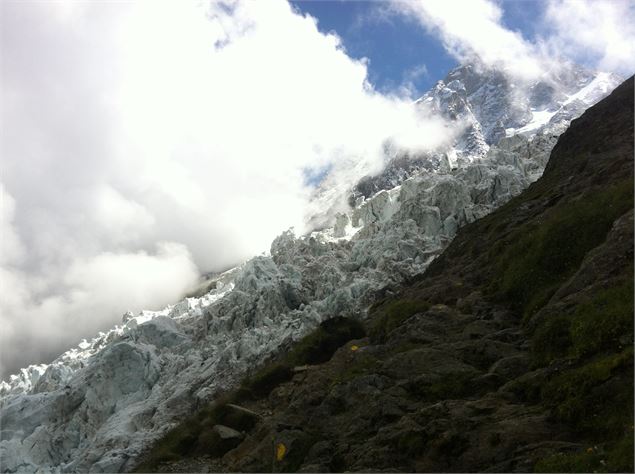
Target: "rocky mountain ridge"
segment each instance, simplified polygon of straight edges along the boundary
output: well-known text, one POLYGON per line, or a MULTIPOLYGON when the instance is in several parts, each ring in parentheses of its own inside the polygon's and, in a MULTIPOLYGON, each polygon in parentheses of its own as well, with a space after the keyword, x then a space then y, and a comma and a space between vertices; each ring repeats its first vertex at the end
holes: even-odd
POLYGON ((142 460, 137 472, 633 472, 633 77, 574 122, 556 144, 543 177, 490 215, 461 228, 453 241, 428 269, 373 304, 362 326, 344 318, 333 318, 243 381, 239 388, 224 394, 171 431, 142 460))
MULTIPOLYGON (((232 387, 249 369, 262 363, 265 358, 296 341, 335 315, 363 320, 367 306, 425 270, 455 236, 459 228, 477 220, 516 196, 540 175, 556 138, 553 133, 545 129, 503 138, 482 155, 474 155, 452 167, 429 169, 427 174, 414 171, 399 185, 363 198, 350 213, 337 215, 334 227, 299 238, 286 231, 272 243, 271 255, 256 257, 240 267, 215 277, 211 290, 200 297, 186 299, 162 311, 125 314, 121 325, 67 352, 50 364, 30 367, 0 385, 2 428, 0 451, 3 472, 30 471, 83 471, 106 472, 131 470, 140 455, 167 432, 181 416, 209 403, 218 391, 232 387)), ((567 119, 554 125, 565 128, 567 119)))
MULTIPOLYGON (((529 82, 513 79, 500 70, 489 70, 477 63, 457 67, 416 102, 423 113, 441 114, 446 119, 463 124, 464 130, 449 149, 414 155, 395 150, 388 154, 387 167, 377 176, 371 176, 361 180, 354 188, 351 204, 361 196, 366 198, 383 189, 391 189, 412 175, 420 172, 447 171, 483 158, 491 147, 496 145, 505 137, 527 138, 528 144, 536 136, 553 146, 555 140, 567 127, 570 122, 616 87, 623 79, 614 74, 606 73, 595 73, 573 64, 566 65, 561 70, 548 73, 540 80, 529 82)), ((537 166, 533 178, 537 179, 543 167, 537 166)))

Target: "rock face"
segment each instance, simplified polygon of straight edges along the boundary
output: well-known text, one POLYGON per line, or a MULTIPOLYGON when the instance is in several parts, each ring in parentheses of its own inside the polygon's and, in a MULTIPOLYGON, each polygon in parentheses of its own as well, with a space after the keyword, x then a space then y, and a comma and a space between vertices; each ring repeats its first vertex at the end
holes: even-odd
MULTIPOLYGON (((613 74, 596 73, 574 65, 564 65, 560 71, 547 75, 540 81, 529 83, 511 79, 505 72, 488 69, 478 64, 469 64, 456 68, 416 102, 424 112, 439 114, 450 120, 463 124, 465 129, 449 149, 411 156, 396 150, 389 154, 387 166, 379 175, 364 178, 356 185, 351 198, 351 205, 360 196, 368 197, 383 189, 391 189, 415 173, 449 170, 467 164, 484 157, 493 145, 511 152, 510 145, 533 148, 524 152, 539 154, 547 158, 556 138, 565 130, 570 122, 616 87, 623 79, 613 74), (513 137, 512 142, 500 143, 506 137, 513 137), (521 143, 523 138, 529 138, 525 143, 521 143)), ((533 179, 537 179, 544 166, 533 168, 533 179)))
MULTIPOLYGON (((262 415, 239 446, 212 460, 198 458, 185 449, 174 459, 155 457, 160 449, 153 450, 142 468, 173 473, 194 465, 219 471, 378 472, 633 472, 633 78, 630 79, 573 123, 557 142, 543 177, 498 210, 460 229, 455 239, 428 270, 373 304, 365 321, 368 336, 347 341, 324 363, 299 368, 286 378, 269 378, 268 391, 228 394, 262 415)), ((281 355, 276 364, 289 364, 289 355, 281 355)), ((250 379, 263 381, 268 368, 250 379)), ((297 346, 304 347, 316 338, 311 335, 297 346)), ((383 213, 363 213, 381 221, 383 213)))
MULTIPOLYGON (((349 213, 338 216, 333 228, 300 237, 286 231, 272 243, 270 255, 256 257, 240 267, 213 277, 206 287, 210 291, 199 297, 188 298, 162 311, 125 315, 121 325, 67 352, 49 365, 31 366, 0 385, 2 428, 0 451, 3 472, 32 471, 108 472, 129 470, 137 464, 139 456, 188 414, 207 404, 217 392, 233 386, 249 369, 262 363, 267 357, 293 344, 324 321, 336 316, 363 319, 371 302, 390 294, 425 270, 460 230, 515 197, 541 174, 556 136, 532 132, 503 138, 497 144, 450 167, 431 167, 426 173, 404 172, 400 185, 361 199, 349 213)), ((519 347, 514 347, 504 354, 511 360, 502 363, 495 373, 506 374, 523 364, 519 347)), ((462 361, 438 360, 441 369, 481 375, 483 368, 471 368, 462 361)), ((310 441, 295 424, 284 433, 287 445, 306 446, 310 441)), ((322 444, 314 449, 316 460, 329 448, 322 444)), ((388 380, 375 377, 372 383, 380 387, 388 380)), ((421 352, 421 361, 437 352, 421 352)), ((405 408, 397 406, 389 409, 396 413, 405 408)))

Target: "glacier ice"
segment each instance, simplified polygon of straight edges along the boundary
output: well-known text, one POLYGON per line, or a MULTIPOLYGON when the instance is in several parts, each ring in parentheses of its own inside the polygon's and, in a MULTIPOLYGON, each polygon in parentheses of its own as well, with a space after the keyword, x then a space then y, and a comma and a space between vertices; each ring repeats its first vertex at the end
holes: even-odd
POLYGON ((299 338, 326 319, 338 315, 363 318, 367 307, 377 296, 422 271, 445 248, 460 227, 483 216, 521 192, 540 176, 557 137, 576 114, 609 91, 610 76, 579 77, 569 94, 559 95, 547 87, 534 86, 534 103, 514 104, 509 95, 510 84, 496 74, 483 78, 472 70, 459 67, 419 102, 432 104, 445 114, 470 115, 471 126, 443 159, 433 155, 419 168, 388 167, 365 192, 355 195, 355 207, 332 217, 330 227, 300 237, 287 230, 274 240, 269 254, 256 257, 234 269, 214 277, 211 291, 200 297, 187 298, 160 311, 124 314, 121 324, 71 349, 50 364, 32 365, 0 384, 1 435, 0 450, 2 472, 114 472, 132 469, 138 456, 185 415, 213 399, 217 391, 231 386, 252 367, 299 338), (531 108, 538 105, 554 114, 533 128, 531 108), (601 90, 595 93, 594 82, 601 90))

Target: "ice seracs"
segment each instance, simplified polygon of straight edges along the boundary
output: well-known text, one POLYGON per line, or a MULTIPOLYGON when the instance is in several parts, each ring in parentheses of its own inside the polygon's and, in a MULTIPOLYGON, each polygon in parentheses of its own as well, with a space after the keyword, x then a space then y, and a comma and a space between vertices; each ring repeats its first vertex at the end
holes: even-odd
MULTIPOLYGON (((464 135, 448 150, 402 159, 398 157, 379 175, 363 179, 351 195, 352 208, 345 212, 321 215, 322 228, 301 237, 288 230, 274 240, 269 254, 256 257, 241 266, 211 278, 205 294, 183 300, 160 311, 124 314, 121 324, 64 353, 50 364, 30 366, 0 385, 1 430, 0 453, 3 472, 115 472, 133 469, 140 454, 189 412, 212 400, 218 390, 229 386, 271 354, 299 339, 323 320, 338 315, 363 318, 368 305, 381 293, 424 270, 445 247, 461 226, 480 218, 515 196, 541 175, 557 136, 589 97, 601 97, 589 88, 599 76, 571 74, 572 92, 562 93, 537 84, 531 91, 533 99, 521 100, 509 80, 502 74, 464 66, 455 70, 420 101, 469 124, 464 135), (554 113, 547 122, 530 129, 526 127, 545 120, 539 111, 554 113), (588 90, 571 101, 567 100, 584 89, 588 90)), ((596 82, 601 89, 611 81, 609 76, 596 82)))

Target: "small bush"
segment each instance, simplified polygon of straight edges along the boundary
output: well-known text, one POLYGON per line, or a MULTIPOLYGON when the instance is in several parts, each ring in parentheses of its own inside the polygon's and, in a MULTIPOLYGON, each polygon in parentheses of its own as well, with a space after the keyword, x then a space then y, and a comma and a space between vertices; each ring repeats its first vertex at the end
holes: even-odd
POLYGON ((157 466, 161 463, 180 459, 188 455, 195 450, 201 429, 200 420, 195 416, 188 418, 186 421, 174 428, 164 437, 155 444, 143 463, 136 468, 134 472, 155 472, 157 466))
POLYGON ((262 398, 268 396, 271 391, 279 385, 291 379, 293 375, 292 367, 283 363, 275 363, 265 367, 243 381, 240 388, 240 393, 243 398, 246 395, 256 399, 262 398))
POLYGON ((286 358, 289 364, 297 365, 314 364, 322 363, 328 361, 339 347, 351 340, 361 338, 366 335, 363 325, 357 321, 349 318, 341 317, 336 317, 325 321, 320 324, 317 329, 299 341, 292 349, 286 358))
POLYGON ((158 465, 163 462, 178 460, 193 455, 209 454, 213 456, 222 456, 228 448, 212 430, 215 425, 220 424, 226 425, 240 431, 251 429, 255 424, 256 420, 228 407, 234 400, 234 396, 230 394, 220 397, 212 403, 201 409, 168 432, 163 438, 156 442, 143 463, 136 468, 134 472, 155 472, 158 465))
POLYGON ((287 354, 280 357, 276 361, 265 366, 244 381, 238 391, 239 398, 253 398, 257 399, 265 397, 277 386, 291 379, 293 375, 293 367, 302 365, 323 363, 330 359, 337 349, 352 339, 363 338, 366 334, 364 328, 358 321, 343 317, 335 317, 321 323, 315 330, 297 342, 287 354))
POLYGON ((378 342, 385 342, 387 335, 396 328, 413 315, 427 311, 430 307, 429 303, 422 301, 405 299, 403 300, 393 300, 387 301, 375 308, 371 323, 370 336, 373 341, 378 342))
POLYGON ((631 426, 630 432, 621 438, 608 453, 607 465, 609 472, 634 472, 634 454, 635 442, 634 438, 633 427, 631 426))

